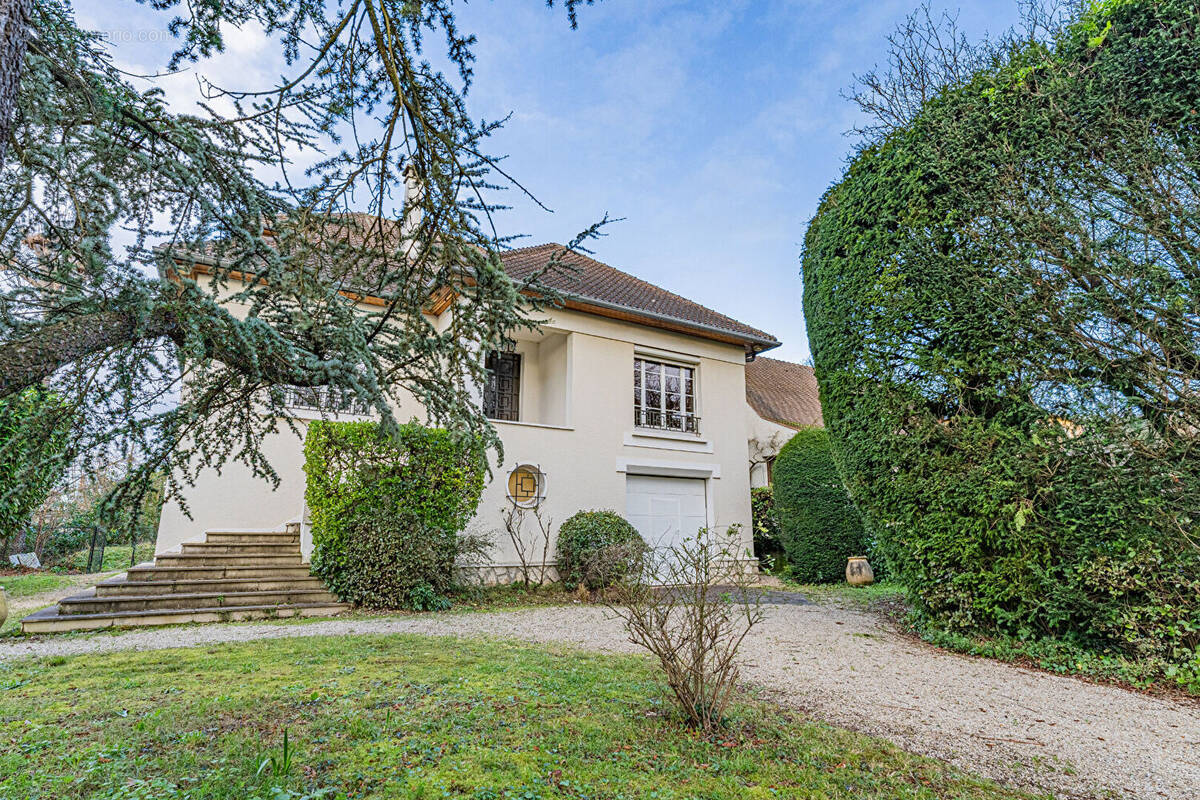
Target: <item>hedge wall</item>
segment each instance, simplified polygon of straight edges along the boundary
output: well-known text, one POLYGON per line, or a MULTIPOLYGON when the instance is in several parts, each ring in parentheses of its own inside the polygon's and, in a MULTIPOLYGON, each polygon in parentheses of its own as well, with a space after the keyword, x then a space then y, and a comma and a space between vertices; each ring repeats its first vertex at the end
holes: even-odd
POLYGON ((780 451, 774 465, 774 506, 779 525, 780 537, 793 577, 803 582, 818 583, 844 580, 848 556, 867 555, 867 541, 862 520, 843 483, 833 459, 828 433, 824 428, 810 428, 797 432, 780 451))
POLYGON ((1200 126, 1200 8, 1189 1, 1097 3, 1049 45, 1024 43, 1001 55, 993 67, 933 98, 910 125, 860 153, 824 199, 806 235, 803 260, 804 309, 826 421, 848 486, 928 622, 950 629, 1063 639, 1126 658, 1155 659, 1168 673, 1200 680, 1200 441, 1200 204, 1200 126))
POLYGON ((414 423, 401 426, 394 438, 382 435, 376 422, 310 422, 305 441, 306 500, 310 511, 314 547, 312 568, 342 600, 373 608, 427 608, 440 606, 453 583, 458 536, 476 510, 484 484, 485 460, 480 445, 457 438, 444 430, 424 427, 414 423))

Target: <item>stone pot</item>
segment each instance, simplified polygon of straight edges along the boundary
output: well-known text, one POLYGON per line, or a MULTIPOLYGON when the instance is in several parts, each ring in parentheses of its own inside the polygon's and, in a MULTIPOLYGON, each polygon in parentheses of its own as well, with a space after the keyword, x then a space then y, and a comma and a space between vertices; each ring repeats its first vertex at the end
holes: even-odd
POLYGON ((0 627, 2 627, 7 618, 8 612, 8 608, 6 596, 4 588, 0 585, 0 627))
POLYGON ((872 584, 875 580, 872 568, 865 557, 849 557, 846 569, 846 579, 849 584, 853 586, 863 586, 872 584))

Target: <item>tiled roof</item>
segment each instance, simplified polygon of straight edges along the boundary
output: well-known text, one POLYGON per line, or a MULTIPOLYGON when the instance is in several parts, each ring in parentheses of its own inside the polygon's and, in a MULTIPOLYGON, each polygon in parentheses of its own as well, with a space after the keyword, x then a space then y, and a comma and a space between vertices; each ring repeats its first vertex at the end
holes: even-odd
POLYGON ((747 400, 756 413, 764 419, 795 427, 820 426, 823 422, 817 384, 812 367, 760 356, 746 365, 745 375, 747 400))
MULTIPOLYGON (((561 262, 569 268, 552 271, 541 278, 542 282, 570 297, 594 301, 667 318, 684 323, 722 331, 766 347, 774 347, 779 343, 773 336, 582 254, 571 252, 562 256, 561 262)), ((515 279, 522 279, 545 266, 556 253, 565 250, 561 244, 547 243, 508 251, 501 256, 507 272, 515 279)))
MULTIPOLYGON (((689 327, 697 327, 699 336, 707 329, 746 343, 755 351, 770 349, 780 344, 773 336, 582 254, 566 251, 563 246, 554 242, 502 252, 501 259, 509 276, 520 280, 545 267, 556 254, 564 253, 559 260, 562 266, 541 275, 541 282, 584 304, 608 305, 629 313, 633 318, 639 314, 652 315, 689 327)), ((336 227, 336 235, 352 248, 362 245, 363 231, 378 219, 365 213, 346 214, 347 223, 336 227)), ((356 263, 345 268, 358 271, 357 281, 330 269, 331 277, 340 277, 349 289, 370 294, 372 285, 369 275, 364 275, 356 263)), ((209 243, 200 253, 191 256, 213 257, 218 255, 217 243, 209 243)), ((383 230, 390 236, 397 223, 384 219, 383 230)))

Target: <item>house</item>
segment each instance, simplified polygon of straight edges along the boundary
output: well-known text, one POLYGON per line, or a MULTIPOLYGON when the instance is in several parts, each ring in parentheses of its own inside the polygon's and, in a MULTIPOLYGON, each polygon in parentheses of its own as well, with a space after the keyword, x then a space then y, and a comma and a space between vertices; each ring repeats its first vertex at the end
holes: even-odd
MULTIPOLYGON (((753 435, 747 410, 747 372, 761 353, 780 344, 773 336, 579 253, 564 258, 573 269, 545 277, 567 296, 563 306, 542 313, 547 322, 536 332, 517 332, 513 349, 486 355, 494 377, 482 391, 482 405, 504 442, 504 464, 492 463, 494 475, 484 491, 472 529, 501 533, 501 511, 510 503, 536 506, 557 524, 582 509, 612 509, 624 515, 650 543, 664 544, 702 527, 741 526, 748 546, 751 541, 748 444, 753 435)), ((165 555, 202 540, 206 531, 283 530, 288 523, 299 523, 300 551, 306 558, 312 548, 305 510, 302 441, 285 429, 262 444, 281 481, 275 490, 238 463, 227 463, 221 472, 204 472, 185 492, 191 520, 172 502, 163 507, 156 552, 165 555)), ((541 268, 562 246, 547 244, 509 251, 502 261, 515 279, 541 268)), ((502 532, 484 576, 489 582, 515 579, 519 559, 502 532)), ((299 425, 321 416, 319 393, 296 394, 292 412, 299 425)), ((398 419, 422 418, 420 407, 397 408, 398 419)), ((343 413, 328 415, 339 420, 365 418, 343 413)))
POLYGON ((799 428, 824 426, 816 379, 812 367, 770 358, 760 357, 747 364, 745 371, 751 486, 757 488, 771 484, 773 463, 779 451, 799 428))
MULTIPOLYGON (((652 545, 666 545, 699 529, 739 526, 748 553, 752 545, 749 454, 777 433, 820 420, 810 369, 759 356, 780 344, 773 336, 584 255, 571 253, 563 258, 572 269, 543 277, 565 295, 562 305, 538 314, 545 322, 537 332, 518 332, 510 351, 485 354, 492 378, 478 396, 504 444, 504 463, 496 463, 471 526, 475 532, 492 533, 496 546, 479 576, 488 583, 515 580, 520 572, 517 551, 502 530, 501 513, 513 503, 535 507, 556 526, 581 509, 612 509, 624 515, 652 545)), ((281 481, 276 489, 235 461, 201 473, 185 491, 191 519, 171 500, 162 508, 154 560, 22 620, 27 633, 128 626, 331 614, 347 609, 307 568, 312 545, 304 498, 303 441, 284 424, 261 445, 281 481)), ((369 419, 352 408, 333 411, 324 391, 300 390, 290 393, 289 416, 301 432, 312 419, 369 419)), ((542 267, 562 247, 549 244, 509 251, 503 258, 508 273, 519 279, 542 267)), ((424 417, 415 400, 394 410, 399 420, 424 417)), ((431 303, 428 313, 437 328, 453 306, 431 303)), ((212 267, 197 257, 180 266, 195 276, 212 267)))

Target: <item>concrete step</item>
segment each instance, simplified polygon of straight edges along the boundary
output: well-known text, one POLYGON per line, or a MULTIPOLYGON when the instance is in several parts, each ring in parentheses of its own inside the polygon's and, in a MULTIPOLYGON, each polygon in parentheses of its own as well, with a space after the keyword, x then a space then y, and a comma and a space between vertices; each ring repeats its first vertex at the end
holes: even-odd
POLYGON ((300 547, 298 542, 265 543, 261 542, 246 543, 202 542, 188 542, 181 545, 181 553, 188 554, 231 555, 236 556, 259 555, 288 555, 300 553, 300 547))
POLYGON ((238 564, 227 564, 212 566, 156 566, 152 564, 144 564, 130 569, 127 574, 127 581, 161 581, 223 579, 246 580, 259 578, 276 580, 310 577, 309 565, 291 565, 245 566, 238 564))
POLYGON ((324 583, 318 578, 308 575, 306 570, 304 575, 295 577, 252 576, 241 578, 189 578, 166 580, 141 580, 111 579, 96 585, 96 595, 101 597, 143 596, 200 593, 229 593, 263 591, 299 591, 324 590, 324 583))
POLYGON ((251 567, 298 566, 302 563, 300 552, 283 555, 269 555, 255 554, 247 555, 215 554, 189 552, 156 555, 155 560, 156 567, 174 568, 179 567, 251 567))
POLYGON ((300 540, 299 533, 286 531, 282 532, 272 531, 251 532, 241 531, 206 531, 206 542, 213 543, 293 543, 298 544, 300 540))
POLYGON ((23 633, 48 633, 123 627, 136 627, 191 623, 203 623, 310 616, 331 616, 349 610, 350 605, 338 603, 313 603, 275 606, 234 606, 180 609, 158 609, 150 611, 60 615, 58 606, 42 610, 22 620, 23 633))
POLYGON ((272 607, 296 605, 337 604, 339 600, 322 587, 315 590, 291 590, 260 592, 202 593, 185 593, 162 595, 103 597, 87 593, 59 600, 59 613, 64 616, 168 610, 225 608, 272 607))

